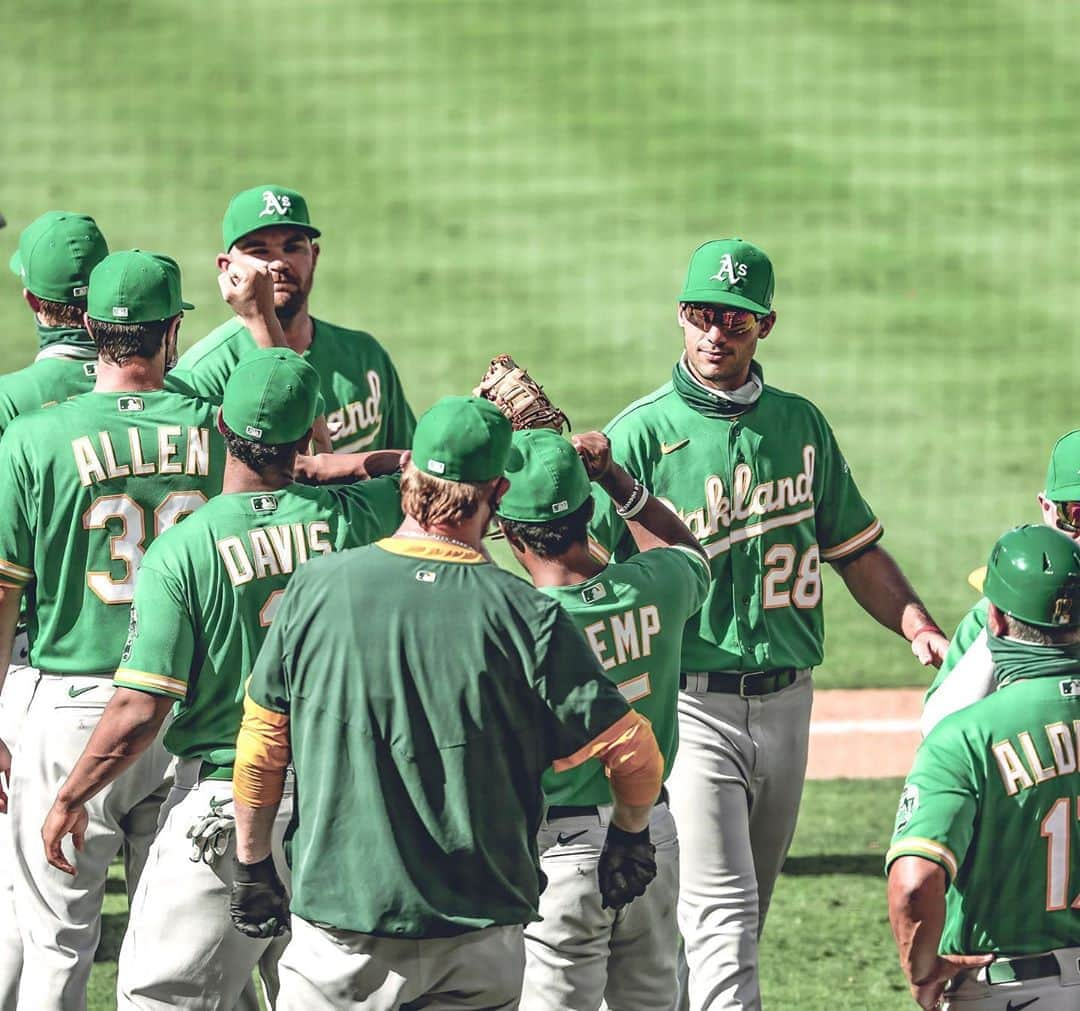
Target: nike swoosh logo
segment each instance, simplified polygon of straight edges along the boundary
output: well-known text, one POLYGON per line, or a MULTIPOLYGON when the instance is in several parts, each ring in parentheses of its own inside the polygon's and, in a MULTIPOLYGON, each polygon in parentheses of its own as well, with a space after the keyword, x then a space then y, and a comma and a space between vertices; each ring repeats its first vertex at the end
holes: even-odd
POLYGON ((68 693, 69 697, 75 698, 93 690, 96 686, 92 685, 83 688, 77 689, 73 686, 69 686, 68 693))
POLYGON ((582 830, 578 832, 566 835, 559 833, 557 837, 557 845, 566 845, 572 842, 581 836, 585 835, 588 830, 582 830))
POLYGON ((1036 997, 1021 1003, 1015 1003, 1010 1000, 1007 1005, 1006 1011, 1022 1011, 1022 1009, 1026 1008, 1040 999, 1041 998, 1036 997))
POLYGON ((662 455, 667 455, 685 446, 689 443, 690 439, 688 438, 672 443, 661 442, 660 448, 662 455))

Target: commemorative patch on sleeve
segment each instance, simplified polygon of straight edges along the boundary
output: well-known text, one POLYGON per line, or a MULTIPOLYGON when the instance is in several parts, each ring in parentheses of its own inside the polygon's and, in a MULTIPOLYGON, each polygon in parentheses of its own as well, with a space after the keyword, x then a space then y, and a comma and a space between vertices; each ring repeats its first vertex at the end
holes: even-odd
POLYGON ((919 805, 919 791, 917 786, 910 784, 906 784, 901 795, 896 816, 894 828, 894 834, 902 831, 906 828, 919 805))

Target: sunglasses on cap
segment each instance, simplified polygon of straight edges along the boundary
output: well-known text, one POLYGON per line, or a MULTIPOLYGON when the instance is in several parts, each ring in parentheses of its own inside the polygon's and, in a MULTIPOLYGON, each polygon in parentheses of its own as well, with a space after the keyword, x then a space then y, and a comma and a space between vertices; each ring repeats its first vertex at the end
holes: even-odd
POLYGON ((1072 534, 1080 533, 1080 501, 1054 502, 1056 511, 1057 525, 1060 529, 1072 534))
POLYGON ((714 326, 724 332, 738 334, 747 332, 764 317, 749 310, 722 305, 694 303, 682 303, 684 317, 691 325, 700 330, 707 331, 714 326))

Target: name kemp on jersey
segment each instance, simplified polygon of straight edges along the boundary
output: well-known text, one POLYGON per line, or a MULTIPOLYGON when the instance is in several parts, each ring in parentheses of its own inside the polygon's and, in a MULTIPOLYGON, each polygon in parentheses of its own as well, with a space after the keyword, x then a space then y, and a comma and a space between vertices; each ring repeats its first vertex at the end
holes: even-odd
POLYGON ((231 535, 217 541, 216 546, 233 586, 238 586, 264 577, 290 574, 314 555, 332 553, 333 546, 329 539, 331 525, 324 520, 305 523, 300 522, 250 529, 242 535, 231 535))
POLYGON ((117 434, 102 430, 95 436, 82 436, 72 441, 71 445, 81 485, 85 487, 117 478, 158 474, 184 474, 194 476, 207 476, 209 472, 209 429, 190 425, 186 430, 180 425, 157 426, 155 443, 151 452, 146 454, 139 428, 130 427, 126 430, 127 440, 127 462, 120 462, 113 440, 117 434))
MULTIPOLYGON (((651 639, 661 631, 660 613, 656 605, 649 604, 636 609, 631 609, 619 614, 612 615, 583 627, 583 631, 594 654, 604 670, 608 671, 618 666, 650 656, 652 652, 651 639)), ((617 686, 627 701, 631 703, 651 693, 649 674, 645 672, 622 682, 618 682, 617 686)))

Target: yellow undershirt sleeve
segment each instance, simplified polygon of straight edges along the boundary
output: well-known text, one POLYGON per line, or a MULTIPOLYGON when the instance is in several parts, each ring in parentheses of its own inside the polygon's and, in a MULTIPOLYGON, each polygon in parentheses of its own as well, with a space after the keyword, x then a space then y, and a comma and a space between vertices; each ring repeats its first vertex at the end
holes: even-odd
POLYGON ((280 802, 282 797, 285 771, 291 756, 289 741, 289 716, 264 709, 245 694, 243 719, 237 742, 237 751, 233 780, 233 793, 236 800, 252 808, 268 807, 280 802))

